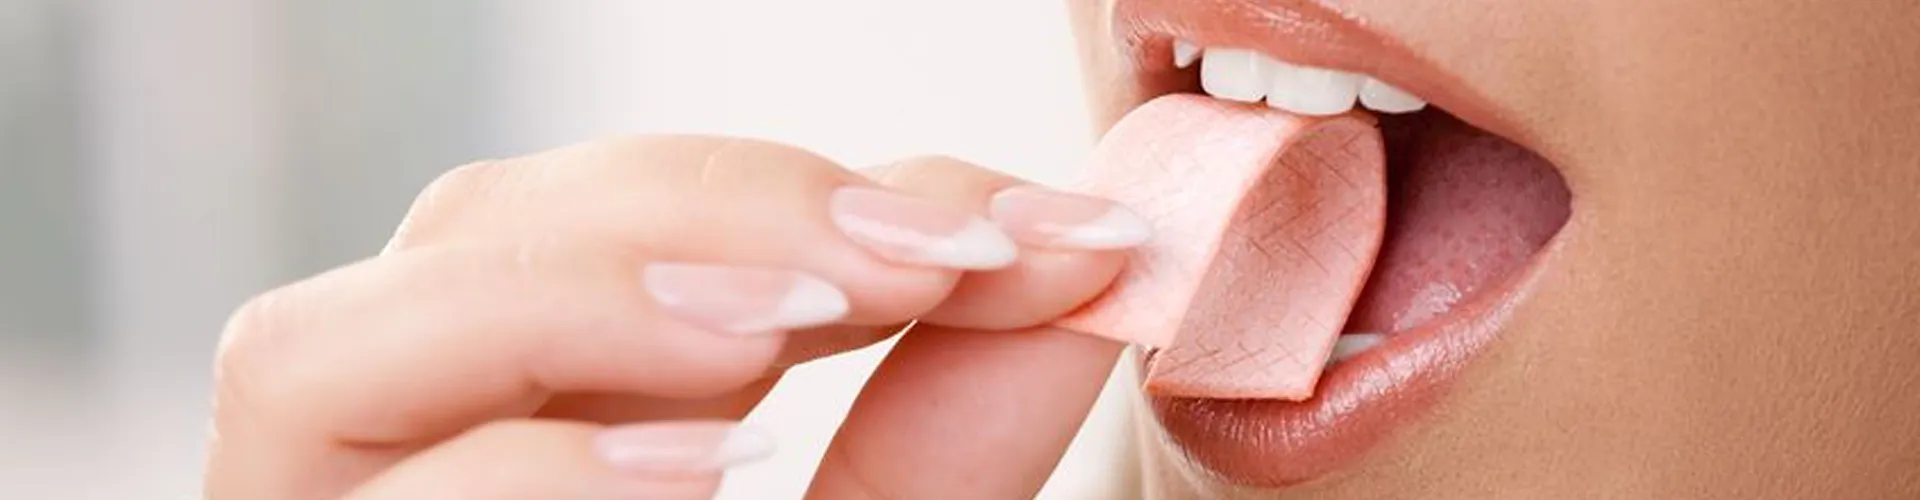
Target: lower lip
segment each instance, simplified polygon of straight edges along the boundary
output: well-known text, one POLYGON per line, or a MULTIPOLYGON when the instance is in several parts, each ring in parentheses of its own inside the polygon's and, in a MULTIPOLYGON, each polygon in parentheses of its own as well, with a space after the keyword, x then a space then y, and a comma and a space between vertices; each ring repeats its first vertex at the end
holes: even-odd
POLYGON ((1445 314, 1415 328, 1393 334, 1382 344, 1341 362, 1324 373, 1313 398, 1300 402, 1269 400, 1229 400, 1153 397, 1150 403, 1163 431, 1186 453, 1186 459, 1237 484, 1258 487, 1286 487, 1321 478, 1344 468, 1410 420, 1426 413, 1466 365, 1491 344, 1517 304, 1523 301, 1561 246, 1561 236, 1555 236, 1522 269, 1445 314))
MULTIPOLYGON (((1492 345, 1509 318, 1559 254, 1573 223, 1562 212, 1560 222, 1523 262, 1505 261, 1503 274, 1472 285, 1461 302, 1434 316, 1410 325, 1394 324, 1405 318, 1385 319, 1356 314, 1357 331, 1389 331, 1385 341, 1328 369, 1317 384, 1314 396, 1306 401, 1244 400, 1149 397, 1159 428, 1195 470, 1223 482, 1258 488, 1281 488, 1329 478, 1353 467, 1365 454, 1427 414, 1443 398, 1465 368, 1492 345)), ((1374 63, 1358 70, 1375 75, 1400 76, 1392 83, 1434 100, 1434 105, 1488 133, 1524 145, 1524 134, 1454 79, 1380 36, 1354 28, 1313 3, 1261 2, 1261 9, 1241 9, 1236 1, 1123 0, 1115 5, 1116 27, 1135 61, 1133 79, 1140 97, 1198 91, 1196 70, 1171 68, 1171 39, 1175 37, 1206 46, 1244 46, 1306 64, 1361 60, 1374 63), (1303 25, 1270 22, 1276 18, 1307 22, 1303 25)), ((1571 199, 1562 199, 1564 209, 1571 210, 1571 199)))

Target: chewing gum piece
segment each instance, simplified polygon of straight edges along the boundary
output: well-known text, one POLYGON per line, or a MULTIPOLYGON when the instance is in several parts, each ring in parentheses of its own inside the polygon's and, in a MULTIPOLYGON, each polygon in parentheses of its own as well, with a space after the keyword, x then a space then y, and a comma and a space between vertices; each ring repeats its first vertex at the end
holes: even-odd
POLYGON ((1354 114, 1319 119, 1192 95, 1171 95, 1148 102, 1116 124, 1094 151, 1086 177, 1077 185, 1082 191, 1116 200, 1146 217, 1154 225, 1155 237, 1130 255, 1129 266, 1110 290, 1085 307, 1055 323, 1060 327, 1156 348, 1148 357, 1147 390, 1157 395, 1227 399, 1308 399, 1368 276, 1381 244, 1386 209, 1383 142, 1370 117, 1354 114))

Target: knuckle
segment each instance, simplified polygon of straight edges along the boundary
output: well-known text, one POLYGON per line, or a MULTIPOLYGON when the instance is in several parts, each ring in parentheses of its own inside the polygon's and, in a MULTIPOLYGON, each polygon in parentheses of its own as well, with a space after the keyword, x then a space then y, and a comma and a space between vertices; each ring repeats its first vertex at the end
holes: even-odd
POLYGON ((417 196, 386 247, 387 252, 424 245, 427 240, 443 240, 463 230, 497 225, 540 211, 535 208, 564 205, 577 206, 583 197, 617 196, 629 200, 610 204, 628 203, 652 206, 794 189, 798 187, 843 183, 859 177, 824 157, 798 147, 752 138, 692 135, 630 135, 586 142, 526 157, 472 163, 449 170, 430 182, 417 196))
MULTIPOLYGON (((237 363, 244 360, 255 352, 259 337, 275 329, 275 318, 282 293, 277 290, 258 295, 246 301, 231 314, 223 330, 216 357, 219 368, 238 367, 237 363)), ((215 375, 227 375, 231 372, 220 370, 215 375)))
POLYGON ((416 212, 434 212, 430 209, 446 207, 457 207, 472 199, 478 198, 498 189, 506 176, 507 163, 503 161, 491 160, 467 164, 449 170, 441 174, 427 185, 416 198, 416 212))
POLYGON ((887 166, 875 180, 883 185, 901 185, 912 184, 919 180, 953 170, 957 161, 951 157, 935 155, 911 157, 897 161, 887 166))
POLYGON ((216 409, 221 413, 237 408, 257 408, 259 396, 273 392, 262 387, 276 379, 271 370, 280 364, 275 360, 276 346, 287 333, 288 292, 283 288, 258 295, 242 304, 229 318, 222 332, 215 355, 214 372, 216 409))
POLYGON ((478 199, 497 194, 508 182, 509 162, 497 160, 488 160, 463 165, 449 170, 438 176, 419 192, 389 241, 386 251, 412 246, 422 239, 437 233, 459 214, 473 206, 478 199))
POLYGON ((711 138, 698 148, 692 159, 682 164, 691 179, 702 188, 731 190, 742 189, 751 190, 776 186, 791 188, 787 183, 810 184, 825 181, 842 181, 857 178, 854 174, 837 164, 809 150, 785 144, 750 138, 711 138))
POLYGON ((905 159, 883 169, 874 177, 875 181, 883 185, 913 192, 932 192, 971 193, 994 190, 1020 183, 1018 179, 952 156, 932 155, 905 159))
POLYGON ((911 157, 903 160, 899 164, 901 169, 909 172, 932 173, 969 173, 986 172, 987 170, 972 163, 953 156, 936 154, 911 157))
POLYGON ((559 162, 593 165, 625 172, 638 172, 680 180, 706 179, 708 173, 732 174, 736 170, 757 170, 769 163, 810 163, 805 161, 794 162, 796 158, 816 159, 816 163, 827 163, 823 159, 794 146, 758 139, 724 136, 694 135, 631 135, 586 143, 552 157, 559 162))

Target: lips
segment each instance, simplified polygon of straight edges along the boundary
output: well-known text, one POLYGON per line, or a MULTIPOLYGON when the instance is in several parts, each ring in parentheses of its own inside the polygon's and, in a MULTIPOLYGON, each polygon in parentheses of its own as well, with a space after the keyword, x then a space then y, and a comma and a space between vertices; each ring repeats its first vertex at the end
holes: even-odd
MULTIPOLYGON (((1397 107, 1377 117, 1386 152, 1386 213, 1376 259, 1370 269, 1358 297, 1292 297, 1280 303, 1220 305, 1198 300, 1183 309, 1232 318, 1258 318, 1301 308, 1345 311, 1342 346, 1317 353, 1336 357, 1302 401, 1257 398, 1258 390, 1205 394, 1159 390, 1150 377, 1151 404, 1167 437, 1193 465, 1229 482, 1262 487, 1290 486, 1324 477, 1354 464, 1376 445, 1421 418, 1453 388, 1455 376, 1495 340, 1506 317, 1524 300, 1532 280, 1554 255, 1555 236, 1569 216, 1571 197, 1554 166, 1509 138, 1525 138, 1492 103, 1384 35, 1363 29, 1360 23, 1309 2, 1237 0, 1117 0, 1114 31, 1128 51, 1145 97, 1205 89, 1218 98, 1259 102, 1261 94, 1284 116, 1344 114, 1367 83, 1406 91, 1394 101, 1359 102, 1367 108, 1397 107), (1217 53, 1248 57, 1228 50, 1250 52, 1294 68, 1337 77, 1310 80, 1319 87, 1260 80, 1259 85, 1203 85, 1192 63, 1217 53), (1434 106, 1408 114, 1414 96, 1434 106), (1327 91, 1324 81, 1356 90, 1327 91)), ((1266 286, 1299 286, 1300 279, 1338 280, 1294 277, 1286 284, 1212 280, 1194 296, 1259 296, 1266 286)), ((1192 129, 1224 126, 1204 121, 1183 120, 1155 125, 1170 135, 1194 134, 1192 129)), ((1113 141, 1158 142, 1140 134, 1115 134, 1101 149, 1127 150, 1113 141)), ((1181 339, 1217 337, 1219 332, 1180 330, 1181 339)), ((1245 196, 1260 200, 1260 190, 1287 189, 1275 180, 1245 196)), ((1213 377, 1268 383, 1235 373, 1216 372, 1213 377)), ((1155 351, 1147 356, 1148 373, 1167 351, 1155 351)), ((1273 167, 1262 165, 1220 165, 1220 170, 1273 167)))
POLYGON ((1394 38, 1362 27, 1361 23, 1314 0, 1114 0, 1112 33, 1128 57, 1135 78, 1152 96, 1189 88, 1193 72, 1174 66, 1176 41, 1198 47, 1247 49, 1293 65, 1339 70, 1368 76, 1416 95, 1480 129, 1524 144, 1531 139, 1503 110, 1465 84, 1457 76, 1421 58, 1394 38))

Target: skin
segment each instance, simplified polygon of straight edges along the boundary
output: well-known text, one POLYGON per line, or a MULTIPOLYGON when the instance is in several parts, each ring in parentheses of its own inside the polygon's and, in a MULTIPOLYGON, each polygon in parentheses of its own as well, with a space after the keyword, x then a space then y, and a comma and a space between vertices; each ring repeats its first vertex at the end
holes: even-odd
POLYGON ((1040 488, 1093 403, 1122 347, 1117 343, 1042 326, 1104 290, 1125 263, 1119 253, 1026 247, 1007 268, 970 272, 890 261, 852 242, 828 220, 829 195, 842 186, 876 187, 963 214, 985 214, 990 197, 1022 182, 951 158, 915 158, 858 174, 794 147, 741 139, 672 136, 617 139, 455 169, 423 192, 387 249, 378 256, 261 295, 240 308, 226 328, 219 356, 215 428, 205 491, 210 499, 695 499, 712 497, 722 470, 712 467, 671 474, 623 468, 594 452, 598 435, 682 420, 739 420, 766 394, 785 367, 877 342, 919 318, 863 389, 815 476, 809 498, 1010 498, 1030 496, 1040 488), (752 336, 709 331, 671 316, 640 287, 640 271, 655 262, 690 262, 805 272, 835 285, 849 298, 850 312, 826 326, 752 336))
MULTIPOLYGON (((1143 428, 1149 498, 1399 498, 1416 491, 1420 498, 1915 498, 1920 488, 1920 289, 1920 167, 1920 114, 1920 43, 1920 4, 1890 0, 1834 3, 1626 0, 1413 2, 1404 0, 1340 0, 1333 4, 1406 44, 1488 96, 1536 138, 1526 143, 1560 166, 1576 199, 1562 252, 1490 353, 1477 360, 1432 416, 1406 428, 1348 472, 1285 491, 1257 491, 1210 481, 1143 428)), ((1104 130, 1140 99, 1114 55, 1106 0, 1068 0, 1080 39, 1094 114, 1104 130)))
MULTIPOLYGON (((1089 407, 1120 346, 1041 326, 1103 289, 1122 264, 1111 255, 1029 249, 1012 269, 979 273, 898 264, 854 249, 819 218, 831 185, 873 185, 978 213, 992 192, 1019 182, 949 158, 910 159, 878 172, 854 173, 794 147, 724 138, 650 137, 613 140, 458 169, 429 188, 382 255, 266 293, 238 309, 223 339, 208 498, 689 499, 710 497, 721 470, 668 478, 620 470, 593 456, 591 441, 609 428, 688 418, 739 419, 790 365, 882 340, 908 319, 920 318, 867 386, 816 475, 812 498, 1026 498, 1039 488, 1089 407), (715 262, 808 271, 843 287, 854 311, 832 326, 759 337, 712 335, 656 314, 630 278, 649 261, 715 262)), ((1894 0, 1750 3, 1658 0, 1469 1, 1346 0, 1341 7, 1396 37, 1492 98, 1535 138, 1527 144, 1560 165, 1577 199, 1563 249, 1495 347, 1473 365, 1434 415, 1406 429, 1346 473, 1285 492, 1254 491, 1208 481, 1141 427, 1145 494, 1155 498, 1522 498, 1911 498, 1920 495, 1920 304, 1920 217, 1919 120, 1920 44, 1904 43, 1920 26, 1920 5, 1894 0)), ((1104 0, 1072 0, 1094 112, 1104 129, 1139 99, 1112 56, 1104 0)))

